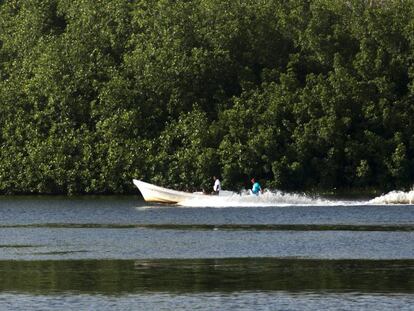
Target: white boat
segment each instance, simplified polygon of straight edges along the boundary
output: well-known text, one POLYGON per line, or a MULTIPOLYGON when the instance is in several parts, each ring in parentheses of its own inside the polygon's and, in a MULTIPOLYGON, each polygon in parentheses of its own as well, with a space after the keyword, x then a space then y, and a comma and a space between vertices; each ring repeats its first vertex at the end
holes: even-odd
POLYGON ((143 196, 145 201, 150 202, 173 203, 171 204, 179 203, 186 200, 197 198, 205 198, 206 195, 199 193, 189 193, 165 188, 148 183, 139 180, 133 179, 133 183, 137 186, 143 196))

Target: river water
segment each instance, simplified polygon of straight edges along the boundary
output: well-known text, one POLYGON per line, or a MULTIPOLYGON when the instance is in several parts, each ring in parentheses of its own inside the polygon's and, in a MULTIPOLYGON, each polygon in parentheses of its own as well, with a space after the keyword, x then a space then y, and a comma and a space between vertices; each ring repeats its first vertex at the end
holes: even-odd
POLYGON ((183 207, 145 203, 136 196, 121 197, 0 197, 0 310, 339 310, 414 310, 414 205, 376 205, 358 201, 339 202, 309 201, 306 205, 294 204, 279 206, 197 206, 183 207))

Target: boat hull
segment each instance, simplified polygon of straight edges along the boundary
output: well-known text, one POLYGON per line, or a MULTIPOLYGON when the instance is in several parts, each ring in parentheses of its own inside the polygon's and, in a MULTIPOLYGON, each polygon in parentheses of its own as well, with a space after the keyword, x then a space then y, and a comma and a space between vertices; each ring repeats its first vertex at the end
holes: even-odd
POLYGON ((137 187, 140 191, 145 201, 150 202, 168 203, 173 204, 179 203, 186 200, 193 199, 202 195, 173 190, 165 188, 134 179, 133 182, 137 187))

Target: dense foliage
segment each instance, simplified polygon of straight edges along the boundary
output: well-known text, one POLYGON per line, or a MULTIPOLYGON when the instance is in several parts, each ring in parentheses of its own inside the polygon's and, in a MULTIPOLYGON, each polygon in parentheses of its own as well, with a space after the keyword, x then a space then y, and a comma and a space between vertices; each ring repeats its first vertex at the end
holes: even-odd
POLYGON ((211 175, 221 175, 224 188, 236 189, 248 185, 249 177, 254 175, 268 187, 287 189, 375 188, 383 190, 411 186, 414 174, 414 2, 410 0, 245 0, 241 1, 203 0, 176 1, 168 0, 0 0, 0 193, 123 193, 132 191, 132 177, 184 190, 212 184, 211 175))

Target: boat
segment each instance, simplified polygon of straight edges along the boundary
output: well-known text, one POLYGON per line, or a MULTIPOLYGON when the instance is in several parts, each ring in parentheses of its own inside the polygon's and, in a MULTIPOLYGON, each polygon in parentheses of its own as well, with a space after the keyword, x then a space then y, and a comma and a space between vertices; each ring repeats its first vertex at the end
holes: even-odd
POLYGON ((191 193, 169 189, 158 186, 139 180, 133 179, 133 182, 137 187, 143 196, 145 201, 149 202, 153 202, 166 203, 174 204, 182 202, 186 200, 198 198, 205 198, 206 195, 199 193, 191 193))

